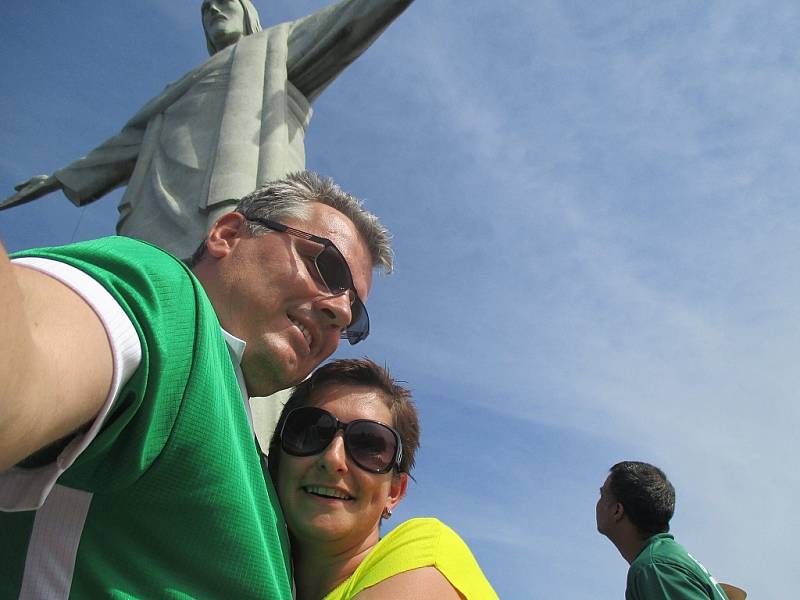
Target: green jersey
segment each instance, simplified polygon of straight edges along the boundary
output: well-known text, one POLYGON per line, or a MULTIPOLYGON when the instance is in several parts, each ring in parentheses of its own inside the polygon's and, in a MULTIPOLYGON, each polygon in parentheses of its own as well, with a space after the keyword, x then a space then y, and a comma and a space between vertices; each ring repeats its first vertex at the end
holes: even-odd
MULTIPOLYGON (((235 371, 215 313, 200 283, 182 262, 153 246, 125 238, 114 237, 57 248, 40 249, 20 254, 59 260, 87 273, 107 290, 129 317, 141 344, 141 363, 117 396, 97 435, 59 479, 39 509, 0 513, 0 598, 35 597, 112 598, 292 598, 287 534, 277 498, 257 447, 235 371)), ((12 470, 45 468, 33 463, 12 470)))
POLYGON ((626 600, 727 600, 727 596, 704 566, 675 541, 670 533, 661 533, 650 538, 645 546, 631 564, 627 578, 626 600))

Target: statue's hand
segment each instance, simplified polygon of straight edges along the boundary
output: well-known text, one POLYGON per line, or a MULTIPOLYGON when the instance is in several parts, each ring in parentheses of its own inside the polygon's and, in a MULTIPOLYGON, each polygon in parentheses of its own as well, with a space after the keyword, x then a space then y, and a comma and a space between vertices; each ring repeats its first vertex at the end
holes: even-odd
POLYGON ((62 184, 53 176, 41 175, 37 175, 22 183, 15 186, 17 193, 0 202, 0 210, 8 208, 34 200, 53 191, 60 189, 62 184))

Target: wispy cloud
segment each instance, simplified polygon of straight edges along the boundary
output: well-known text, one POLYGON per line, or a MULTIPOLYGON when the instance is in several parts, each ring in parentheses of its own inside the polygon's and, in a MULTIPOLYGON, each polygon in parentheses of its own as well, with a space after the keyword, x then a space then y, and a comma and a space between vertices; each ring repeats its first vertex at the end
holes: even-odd
MULTIPOLYGON (((508 0, 499 4, 444 1, 417 2, 318 99, 307 139, 309 163, 362 195, 396 233, 397 273, 376 283, 369 301, 375 329, 367 343, 341 353, 374 355, 411 384, 423 414, 423 443, 417 479, 399 516, 436 513, 467 537, 504 597, 555 597, 569 576, 577 598, 618 597, 624 584, 625 562, 594 529, 592 507, 606 470, 616 459, 641 458, 663 465, 679 490, 675 532, 716 574, 744 585, 754 597, 781 597, 790 587, 792 547, 785 530, 800 481, 783 463, 797 454, 798 390, 800 212, 796 200, 799 181, 800 5, 790 1, 701 3, 685 0, 656 4, 508 0), (751 540, 774 551, 753 554, 751 540)), ((152 93, 205 58, 197 6, 150 1, 105 11, 55 10, 53 17, 67 28, 73 19, 96 36, 49 38, 35 10, 22 7, 3 23, 2 52, 14 83, 0 105, 14 117, 0 132, 9 152, 0 163, 5 181, 59 166, 111 134, 152 93), (164 49, 159 60, 145 60, 155 46, 164 49)), ((68 240, 78 217, 63 197, 0 215, 4 235, 25 244, 68 240)), ((326 5, 326 0, 259 2, 264 24, 292 18, 326 5)), ((114 199, 82 215, 87 232, 112 231, 114 199)))

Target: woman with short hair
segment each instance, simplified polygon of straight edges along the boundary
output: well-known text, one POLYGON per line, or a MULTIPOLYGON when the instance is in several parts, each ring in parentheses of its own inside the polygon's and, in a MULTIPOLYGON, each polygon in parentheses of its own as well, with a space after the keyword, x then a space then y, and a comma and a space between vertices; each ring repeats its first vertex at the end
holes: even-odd
POLYGON ((419 421, 409 390, 397 384, 387 371, 368 359, 334 361, 318 369, 310 378, 299 385, 285 407, 270 449, 270 470, 278 492, 291 539, 297 600, 323 600, 412 598, 484 600, 497 597, 465 543, 451 529, 435 518, 409 519, 381 539, 380 520, 388 519, 404 495, 419 443, 419 421))

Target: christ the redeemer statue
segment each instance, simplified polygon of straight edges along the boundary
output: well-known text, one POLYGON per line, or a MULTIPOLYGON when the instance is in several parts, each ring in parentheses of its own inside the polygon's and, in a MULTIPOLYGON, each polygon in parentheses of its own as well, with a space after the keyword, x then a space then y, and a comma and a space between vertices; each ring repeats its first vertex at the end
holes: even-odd
POLYGON ((305 168, 304 134, 312 114, 311 103, 350 63, 354 61, 413 0, 343 0, 301 19, 261 30, 257 13, 250 0, 205 0, 200 6, 210 59, 155 96, 115 135, 82 158, 48 176, 37 176, 16 187, 18 192, 0 204, 3 208, 30 201, 60 188, 75 205, 82 206, 127 183, 127 189, 120 204, 117 231, 121 234, 149 241, 183 258, 191 255, 215 219, 234 207, 235 201, 264 182, 305 168))

